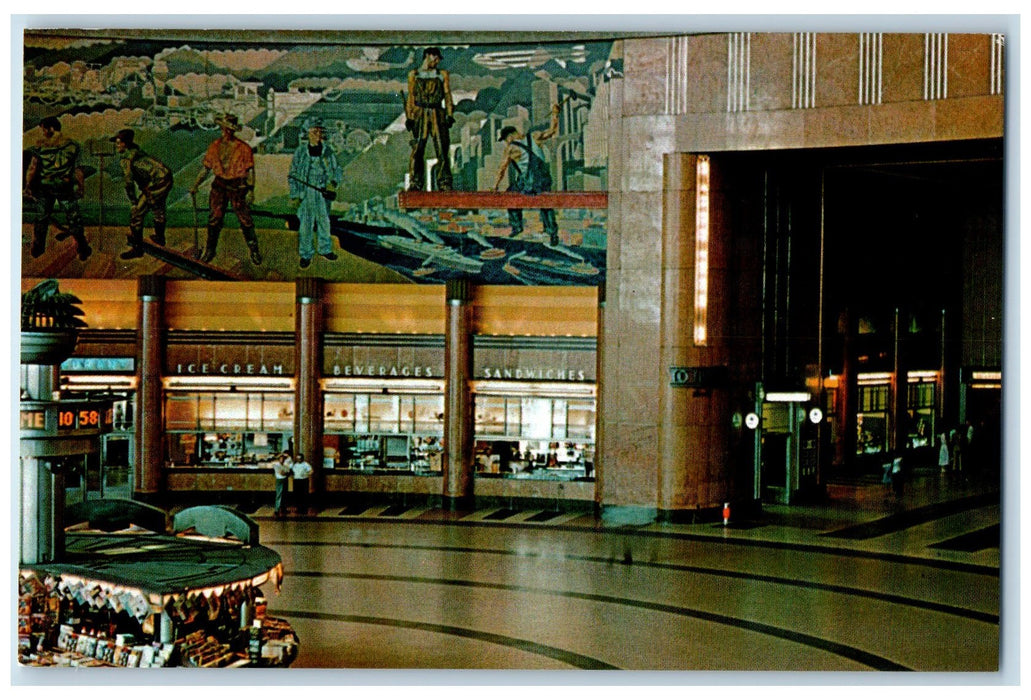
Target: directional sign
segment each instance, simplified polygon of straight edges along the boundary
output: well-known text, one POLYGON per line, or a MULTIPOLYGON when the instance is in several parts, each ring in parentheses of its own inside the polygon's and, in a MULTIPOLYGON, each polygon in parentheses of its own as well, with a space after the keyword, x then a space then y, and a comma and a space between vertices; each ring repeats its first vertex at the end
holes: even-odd
POLYGON ((728 377, 728 370, 726 366, 712 366, 686 367, 673 366, 669 367, 670 375, 670 385, 674 387, 701 388, 709 388, 724 385, 728 377))

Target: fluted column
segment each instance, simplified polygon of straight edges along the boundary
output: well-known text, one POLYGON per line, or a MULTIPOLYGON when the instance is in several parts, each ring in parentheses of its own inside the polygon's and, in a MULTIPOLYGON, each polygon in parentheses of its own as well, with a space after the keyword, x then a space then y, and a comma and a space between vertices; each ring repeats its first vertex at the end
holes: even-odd
POLYGON ((323 317, 322 281, 315 278, 298 278, 296 284, 295 345, 296 386, 294 420, 294 453, 303 453, 314 470, 309 482, 312 495, 322 492, 324 474, 322 469, 323 447, 323 427, 321 381, 321 336, 323 317))
POLYGON ((467 280, 448 280, 446 291, 445 375, 446 379, 444 415, 443 489, 442 502, 445 508, 458 509, 472 506, 474 498, 474 471, 472 459, 473 427, 469 382, 472 370, 472 284, 467 280))
POLYGON ((697 510, 719 508, 722 502, 736 499, 728 454, 730 422, 729 386, 719 382, 698 388, 672 387, 670 367, 712 368, 727 367, 729 360, 725 329, 727 310, 723 304, 727 276, 726 241, 715 193, 715 173, 708 181, 707 235, 698 236, 698 157, 691 154, 669 154, 664 157, 661 318, 660 325, 659 401, 660 413, 658 486, 658 510, 661 518, 675 519, 697 510), (696 337, 697 321, 701 323, 705 337, 696 337))
POLYGON ((163 277, 155 276, 139 277, 138 286, 137 360, 137 395, 135 489, 136 497, 142 500, 149 500, 161 493, 163 482, 163 391, 162 378, 164 365, 165 331, 164 317, 165 281, 163 277))

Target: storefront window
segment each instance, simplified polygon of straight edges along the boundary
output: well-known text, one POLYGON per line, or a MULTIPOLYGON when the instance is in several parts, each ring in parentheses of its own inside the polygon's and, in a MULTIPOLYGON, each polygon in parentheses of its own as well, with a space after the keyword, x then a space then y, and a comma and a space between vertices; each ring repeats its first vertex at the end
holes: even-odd
POLYGON ((857 454, 871 454, 883 452, 887 449, 888 424, 888 401, 889 387, 884 385, 859 386, 859 407, 857 419, 857 454))
POLYGON ((280 392, 168 392, 165 399, 165 429, 168 436, 167 462, 174 466, 215 466, 236 467, 265 466, 280 452, 288 448, 293 429, 293 394, 280 392))
POLYGON ((208 433, 173 433, 168 435, 169 449, 169 461, 176 467, 190 466, 247 467, 269 467, 277 455, 288 448, 289 435, 281 433, 251 433, 212 432, 208 433))
POLYGON ((400 404, 399 397, 395 395, 385 395, 381 396, 373 395, 369 401, 369 412, 370 432, 396 433, 400 431, 399 419, 400 415, 400 404))
POLYGON ((474 397, 475 435, 474 459, 478 473, 487 476, 494 474, 516 478, 565 479, 592 477, 594 455, 595 403, 591 399, 512 396, 497 396, 478 394, 474 397))
POLYGON ((419 473, 440 472, 443 430, 443 394, 326 393, 324 397, 324 468, 332 469, 386 470, 419 473))
POLYGON ((909 423, 907 427, 907 438, 911 447, 918 448, 933 445, 933 437, 935 433, 935 414, 936 386, 933 381, 924 381, 915 383, 911 380, 908 387, 907 407, 909 418, 909 423))

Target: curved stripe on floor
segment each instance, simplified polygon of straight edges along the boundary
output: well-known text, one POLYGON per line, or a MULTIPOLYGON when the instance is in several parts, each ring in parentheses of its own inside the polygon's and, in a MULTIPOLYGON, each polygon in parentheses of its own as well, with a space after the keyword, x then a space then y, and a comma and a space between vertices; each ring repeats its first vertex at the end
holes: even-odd
MULTIPOLYGON (((781 542, 731 537, 659 532, 608 532, 583 528, 569 530, 586 532, 620 538, 632 537, 639 538, 660 538, 709 544, 731 545, 773 550, 794 551, 862 559, 867 559, 987 576, 1000 577, 999 567, 867 550, 801 543, 781 542)), ((261 542, 267 546, 279 545, 294 546, 337 546, 403 548, 407 545, 391 545, 326 541, 306 541, 271 540, 261 542)), ((462 552, 494 551, 467 547, 423 546, 423 549, 462 552)), ((465 525, 485 527, 500 527, 517 528, 518 524, 477 523, 465 525)), ((546 528, 548 532, 567 530, 559 526, 546 528)), ((508 554, 502 550, 496 550, 497 554, 508 554)), ((418 544, 411 548, 421 548, 418 544)), ((533 529, 542 529, 534 525, 533 529)))
MULTIPOLYGON (((293 576, 315 578, 334 578, 442 585, 550 595, 582 600, 627 606, 697 619, 718 624, 727 625, 823 650, 880 671, 907 671, 911 669, 885 658, 853 647, 806 634, 744 619, 684 607, 605 595, 553 590, 543 588, 452 579, 365 574, 333 574, 318 572, 292 572, 293 576)), ((455 634, 452 630, 462 630, 464 636, 490 641, 487 637, 508 640, 512 638, 442 625, 357 616, 339 616, 316 613, 299 613, 295 611, 276 611, 281 616, 318 616, 317 619, 343 619, 371 624, 392 624, 455 634)), ((537 645, 523 640, 514 640, 530 647, 516 647, 533 652, 537 645)))
POLYGON ((425 631, 461 637, 503 646, 538 655, 547 657, 583 670, 620 670, 619 668, 588 656, 518 638, 448 625, 380 617, 307 612, 296 610, 277 610, 276 614, 288 619, 295 618, 387 626, 405 629, 425 631))
MULTIPOLYGON (((953 615, 991 624, 999 624, 999 615, 942 603, 834 584, 821 583, 760 574, 670 563, 634 561, 628 563, 609 557, 599 557, 584 555, 557 555, 549 554, 549 558, 593 563, 614 564, 630 567, 644 567, 753 581, 873 599, 879 601, 953 615)), ((361 548, 406 549, 426 551, 448 551, 466 554, 486 554, 522 557, 539 557, 543 555, 533 552, 483 548, 369 543, 313 542, 293 543, 281 542, 276 544, 303 547, 329 546, 361 548)), ((308 576, 320 575, 314 572, 287 572, 291 575, 308 576)))

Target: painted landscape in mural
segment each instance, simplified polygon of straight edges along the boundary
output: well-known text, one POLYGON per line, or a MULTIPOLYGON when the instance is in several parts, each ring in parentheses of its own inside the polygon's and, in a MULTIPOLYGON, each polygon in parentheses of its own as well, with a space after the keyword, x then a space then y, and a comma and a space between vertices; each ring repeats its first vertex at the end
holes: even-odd
POLYGON ((22 276, 31 277, 133 278, 148 273, 176 278, 287 280, 310 275, 337 282, 441 282, 458 276, 489 284, 599 285, 605 275, 608 77, 619 67, 610 54, 611 42, 512 44, 446 46, 307 43, 292 35, 262 43, 205 32, 186 40, 116 39, 55 31, 26 32, 24 62, 22 276))

